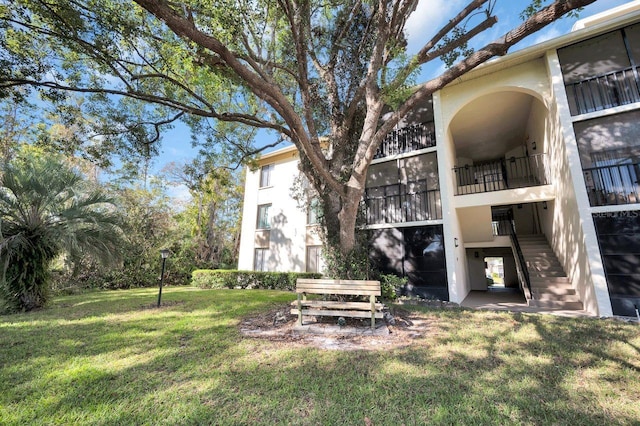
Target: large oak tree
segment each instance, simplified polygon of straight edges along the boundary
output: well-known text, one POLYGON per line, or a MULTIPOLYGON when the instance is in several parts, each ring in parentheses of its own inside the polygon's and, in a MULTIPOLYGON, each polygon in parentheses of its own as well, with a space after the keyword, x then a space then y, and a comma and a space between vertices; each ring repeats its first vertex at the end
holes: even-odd
POLYGON ((82 94, 86 99, 85 110, 110 120, 93 134, 98 143, 123 135, 137 143, 150 144, 158 140, 162 129, 177 119, 188 121, 196 133, 205 133, 218 148, 245 155, 257 152, 251 142, 231 136, 237 125, 273 130, 294 143, 300 154, 302 170, 322 199, 328 240, 346 254, 354 248, 356 219, 369 165, 384 138, 410 111, 448 83, 491 58, 505 54, 510 47, 559 18, 596 0, 529 1, 521 24, 490 43, 472 50, 466 46, 497 22, 494 0, 472 0, 441 28, 435 28, 416 54, 406 54, 405 24, 418 3, 413 0, 0 0, 1 51, 0 60, 0 95, 9 96, 15 87, 33 87, 53 102, 64 103, 60 93, 82 94), (444 56, 458 60, 438 77, 415 86, 412 79, 422 66, 444 56), (393 110, 381 120, 382 113, 389 105, 393 110))

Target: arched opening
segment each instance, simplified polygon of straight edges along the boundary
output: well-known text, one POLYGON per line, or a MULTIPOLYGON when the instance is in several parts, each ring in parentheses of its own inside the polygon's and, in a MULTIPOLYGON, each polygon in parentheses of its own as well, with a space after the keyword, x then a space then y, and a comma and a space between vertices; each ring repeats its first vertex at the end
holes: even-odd
POLYGON ((455 171, 456 195, 462 195, 542 185, 548 184, 548 179, 546 171, 545 134, 548 111, 542 102, 531 94, 514 90, 506 90, 481 96, 466 104, 453 118, 449 127, 455 151, 455 171))

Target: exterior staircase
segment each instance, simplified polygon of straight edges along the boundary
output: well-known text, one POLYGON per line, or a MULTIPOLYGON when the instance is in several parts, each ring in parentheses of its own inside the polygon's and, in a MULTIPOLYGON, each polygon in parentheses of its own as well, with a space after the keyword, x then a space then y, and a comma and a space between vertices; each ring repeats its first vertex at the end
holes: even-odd
POLYGON ((528 300, 528 305, 534 307, 567 310, 583 310, 584 306, 572 286, 570 281, 552 249, 549 245, 544 235, 530 235, 518 236, 519 243, 526 265, 530 279, 532 298, 528 300))

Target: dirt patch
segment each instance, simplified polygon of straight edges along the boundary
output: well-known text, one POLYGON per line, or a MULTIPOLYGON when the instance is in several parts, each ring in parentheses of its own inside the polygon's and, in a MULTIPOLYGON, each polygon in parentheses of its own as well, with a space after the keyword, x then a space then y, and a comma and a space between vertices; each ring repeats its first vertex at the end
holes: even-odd
POLYGON ((396 309, 392 313, 393 321, 378 320, 376 328, 373 332, 370 327, 370 320, 364 320, 347 318, 345 326, 339 326, 337 318, 333 317, 305 317, 303 326, 297 325, 297 316, 290 315, 290 304, 284 304, 267 311, 244 319, 239 325, 241 333, 248 338, 264 339, 283 345, 298 346, 308 346, 332 350, 383 350, 407 346, 413 343, 417 339, 428 333, 431 327, 430 321, 417 313, 396 309))

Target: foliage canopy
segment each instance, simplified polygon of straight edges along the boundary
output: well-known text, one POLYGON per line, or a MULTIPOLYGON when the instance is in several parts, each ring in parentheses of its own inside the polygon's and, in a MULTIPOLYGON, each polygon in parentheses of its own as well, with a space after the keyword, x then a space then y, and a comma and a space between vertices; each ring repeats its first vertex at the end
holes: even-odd
POLYGON ((495 0, 471 0, 423 44, 416 54, 407 54, 404 27, 418 0, 338 1, 258 0, 185 0, 177 2, 150 0, 0 0, 0 48, 0 96, 20 96, 15 87, 34 87, 44 97, 61 106, 70 94, 87 98, 78 108, 96 118, 82 130, 105 147, 135 147, 152 150, 163 129, 181 118, 198 131, 206 130, 205 140, 236 159, 257 153, 248 135, 236 133, 243 126, 274 131, 298 147, 302 169, 322 200, 329 241, 346 254, 355 247, 356 217, 369 166, 381 141, 410 111, 446 84, 496 55, 504 55, 511 46, 559 18, 596 0, 533 1, 525 3, 524 22, 494 41, 474 50, 468 47, 475 37, 496 24, 495 0), (452 65, 438 77, 415 86, 413 76, 425 64, 443 56, 452 65))
POLYGON ((24 151, 10 162, 3 164, 0 175, 0 311, 29 310, 43 306, 47 301, 50 282, 50 267, 52 262, 63 253, 67 255, 68 261, 79 262, 85 255, 93 255, 105 262, 116 260, 119 253, 117 249, 121 235, 117 217, 110 200, 102 191, 92 188, 81 174, 54 156, 44 156, 34 152, 24 151))

